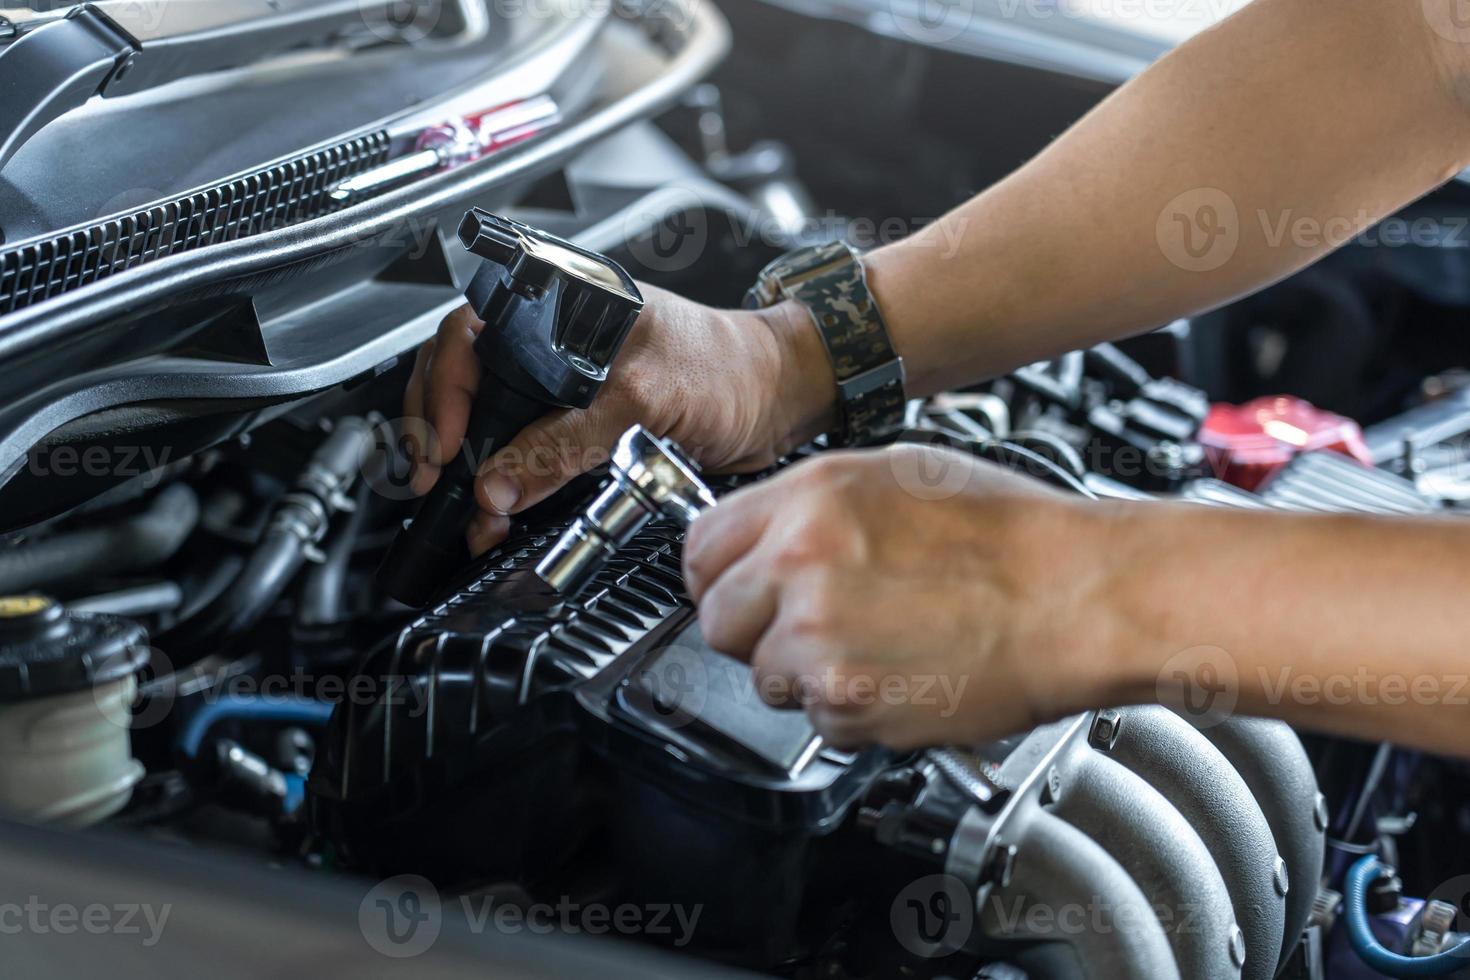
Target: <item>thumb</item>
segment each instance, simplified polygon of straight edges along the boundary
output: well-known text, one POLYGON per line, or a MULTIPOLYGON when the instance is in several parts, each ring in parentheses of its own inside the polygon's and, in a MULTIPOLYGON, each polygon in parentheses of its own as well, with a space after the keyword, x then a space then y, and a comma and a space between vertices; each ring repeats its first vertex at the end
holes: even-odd
POLYGON ((573 478, 608 461, 611 447, 628 424, 595 405, 587 410, 561 410, 550 413, 523 429, 512 441, 481 466, 477 475, 475 490, 477 502, 482 509, 495 514, 515 514, 545 499, 573 478))

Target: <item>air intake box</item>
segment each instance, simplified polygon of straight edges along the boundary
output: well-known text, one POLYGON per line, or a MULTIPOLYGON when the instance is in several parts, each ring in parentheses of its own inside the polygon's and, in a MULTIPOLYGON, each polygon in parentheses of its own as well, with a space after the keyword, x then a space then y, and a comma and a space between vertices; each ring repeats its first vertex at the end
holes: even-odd
POLYGON ((531 571, 566 524, 555 522, 521 531, 477 563, 464 585, 369 656, 358 672, 358 691, 337 708, 327 748, 310 779, 314 819, 350 864, 377 873, 421 873, 445 887, 512 879, 554 895, 575 894, 591 876, 614 882, 618 901, 698 904, 702 909, 695 942, 745 961, 769 962, 789 956, 807 882, 839 878, 811 873, 829 858, 827 841, 890 756, 881 749, 853 755, 824 748, 801 713, 772 709, 757 698, 748 667, 706 647, 679 570, 682 531, 666 522, 651 523, 574 601, 561 601, 531 571))

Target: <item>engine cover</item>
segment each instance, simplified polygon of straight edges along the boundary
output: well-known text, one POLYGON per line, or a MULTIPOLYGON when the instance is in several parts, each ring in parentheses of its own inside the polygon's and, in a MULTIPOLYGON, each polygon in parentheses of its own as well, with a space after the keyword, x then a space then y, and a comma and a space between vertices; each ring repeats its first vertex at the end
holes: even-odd
POLYGON ((382 873, 417 872, 447 884, 511 878, 574 892, 596 875, 616 883, 619 900, 700 905, 699 945, 750 962, 775 962, 791 954, 805 882, 833 879, 810 871, 833 832, 891 757, 883 749, 847 754, 824 747, 801 713, 774 709, 759 701, 747 668, 705 645, 679 572, 681 531, 665 523, 650 524, 575 601, 560 601, 531 570, 566 524, 550 523, 516 535, 478 564, 470 582, 370 656, 358 673, 381 682, 381 695, 368 704, 349 699, 336 711, 327 750, 310 781, 316 820, 351 863, 382 873))

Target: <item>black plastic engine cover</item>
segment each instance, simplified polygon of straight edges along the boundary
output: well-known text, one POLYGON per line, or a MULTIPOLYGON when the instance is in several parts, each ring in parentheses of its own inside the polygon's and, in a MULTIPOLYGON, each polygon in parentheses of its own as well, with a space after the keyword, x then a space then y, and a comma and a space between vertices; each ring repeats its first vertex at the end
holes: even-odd
POLYGON ((573 601, 562 601, 531 570, 565 524, 559 521, 520 531, 474 566, 470 580, 367 658, 357 673, 370 699, 348 697, 338 708, 310 784, 314 821, 352 866, 378 873, 420 872, 446 888, 506 879, 565 893, 595 872, 625 901, 698 904, 703 910, 694 942, 704 949, 767 962, 790 956, 807 882, 838 877, 813 874, 813 863, 836 859, 830 840, 891 755, 877 748, 854 756, 824 747, 801 713, 770 708, 758 699, 747 666, 707 648, 683 584, 680 565, 681 530, 664 522, 650 525, 573 601))

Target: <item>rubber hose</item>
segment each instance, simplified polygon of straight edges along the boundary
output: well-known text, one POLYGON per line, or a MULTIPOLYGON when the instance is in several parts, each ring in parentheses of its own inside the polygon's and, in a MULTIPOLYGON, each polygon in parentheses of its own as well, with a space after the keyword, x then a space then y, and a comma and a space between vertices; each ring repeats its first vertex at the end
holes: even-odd
POLYGON ((333 708, 333 704, 297 698, 267 699, 235 695, 228 695, 207 703, 191 716, 179 736, 178 746, 183 755, 191 759, 196 758, 205 737, 213 726, 222 720, 235 719, 292 724, 325 725, 330 718, 333 708))
POLYGON ((39 590, 82 576, 93 578, 120 572, 152 568, 175 555, 199 520, 199 502, 194 490, 184 483, 174 483, 161 490, 144 511, 116 521, 59 533, 0 553, 0 592, 39 590))
POLYGON ((1371 931, 1366 902, 1369 888, 1384 867, 1376 856, 1368 855, 1355 862, 1348 871, 1344 886, 1344 909, 1349 943, 1360 959, 1371 968, 1389 977, 1402 978, 1415 978, 1448 976, 1470 968, 1470 939, 1449 950, 1425 957, 1412 957, 1392 952, 1380 943, 1371 931))
POLYGON ((325 559, 309 571, 302 585, 296 613, 297 623, 304 627, 330 626, 340 622, 349 567, 372 501, 373 485, 370 480, 362 480, 354 495, 354 509, 342 519, 325 551, 325 559))
POLYGON ((180 627, 179 633, 171 638, 174 644, 186 647, 213 637, 230 637, 248 628, 266 613, 306 560, 306 543, 299 534, 286 527, 273 527, 268 529, 233 583, 193 619, 180 627))
POLYGON ((310 538, 300 518, 318 521, 335 505, 330 498, 353 480, 364 448, 373 438, 373 429, 363 418, 343 418, 312 456, 296 483, 296 491, 319 501, 314 511, 288 494, 278 505, 260 541, 234 583, 193 618, 181 624, 168 638, 175 647, 201 647, 206 641, 229 642, 260 619, 290 583, 304 563, 310 538))

